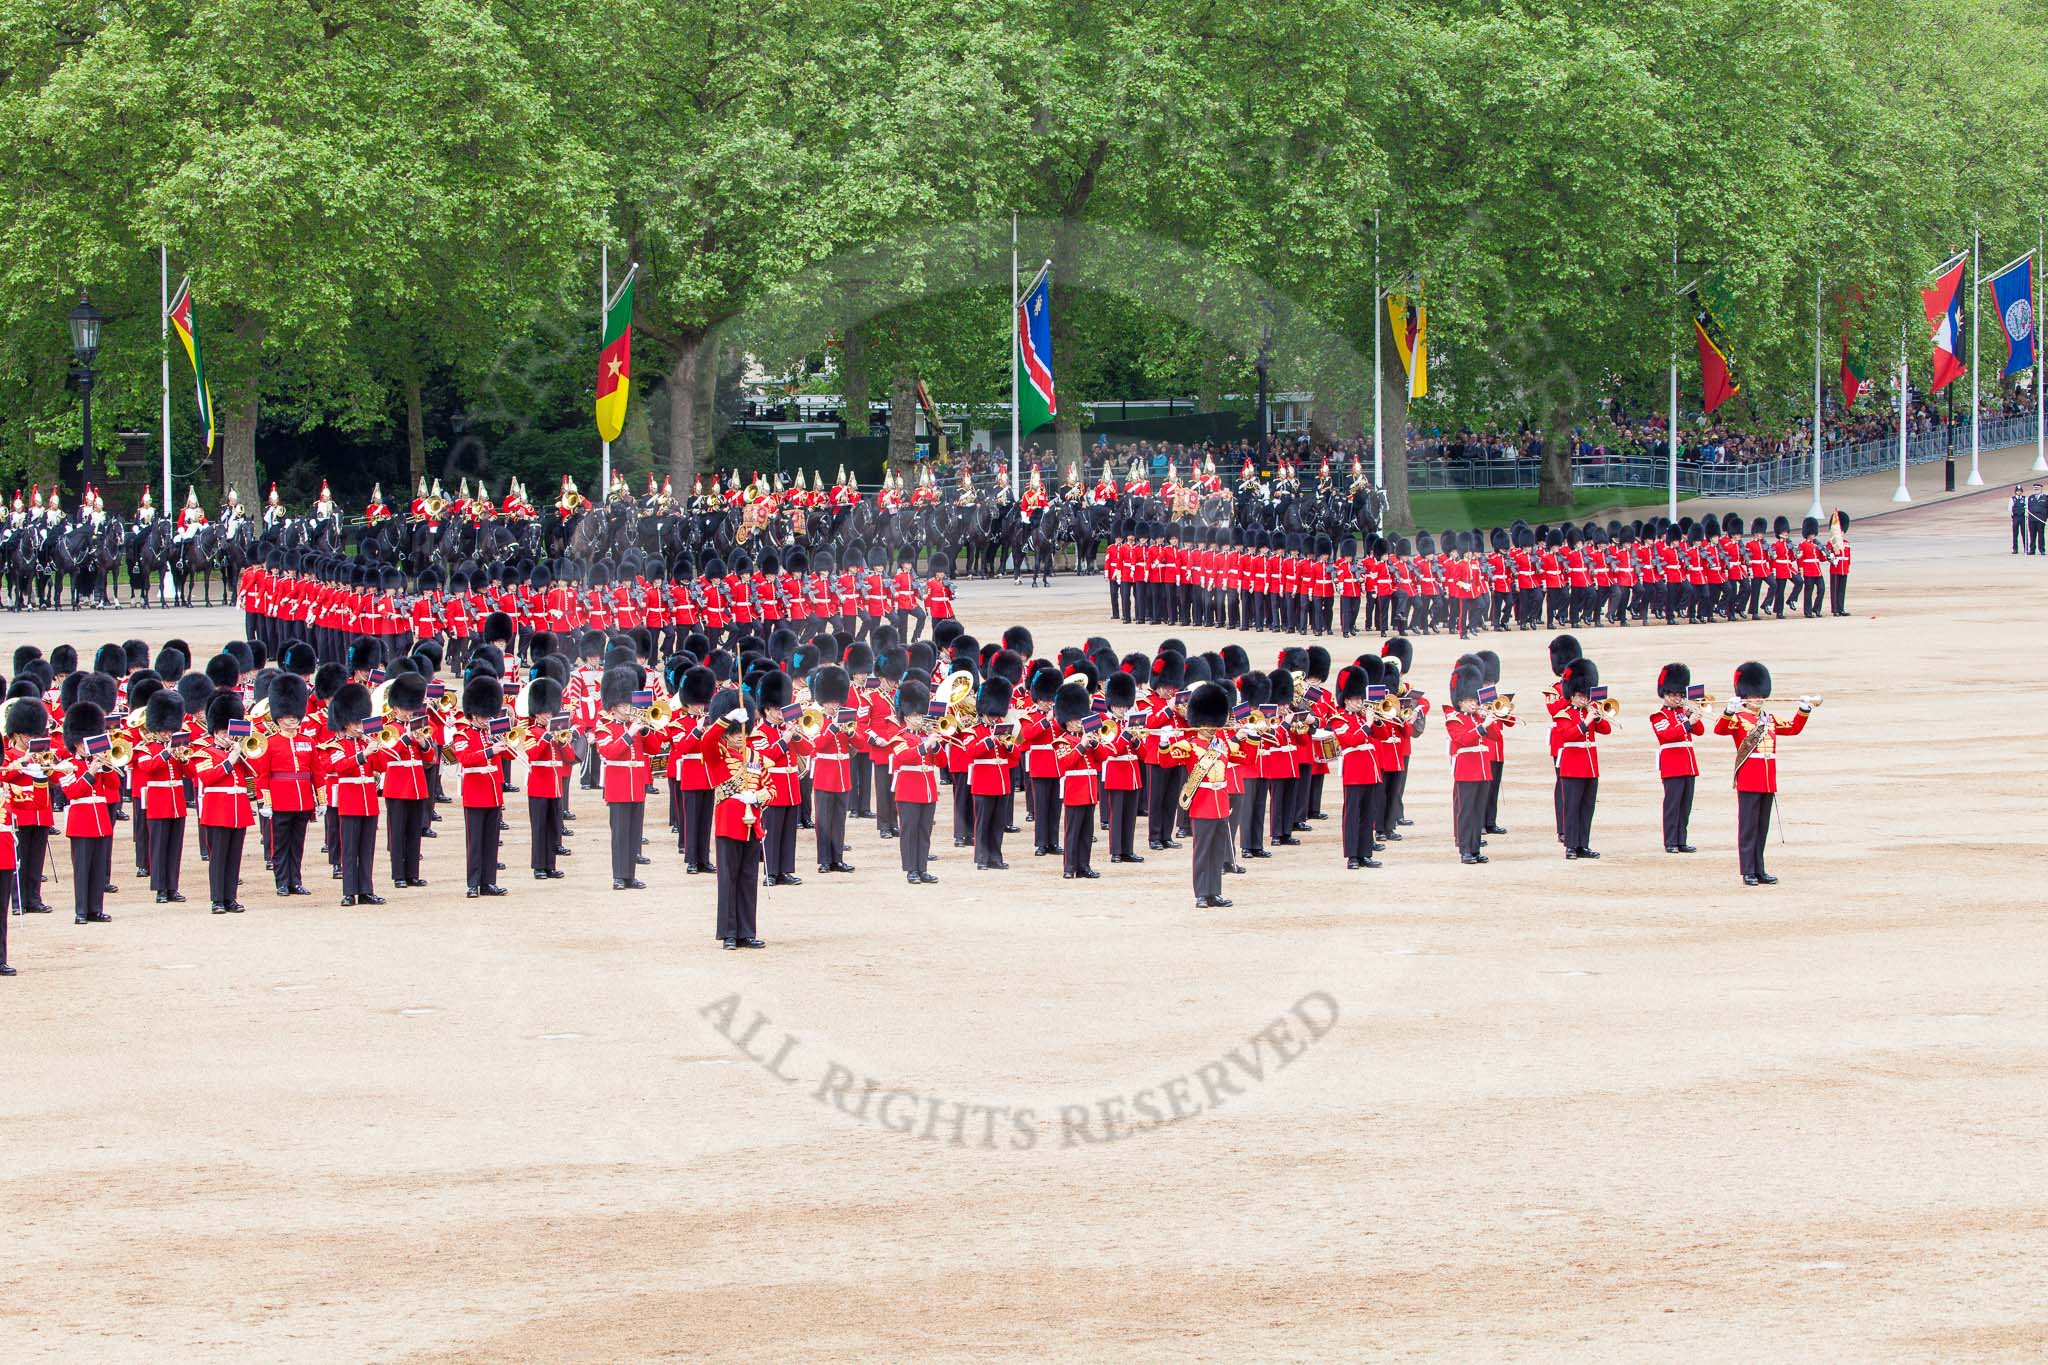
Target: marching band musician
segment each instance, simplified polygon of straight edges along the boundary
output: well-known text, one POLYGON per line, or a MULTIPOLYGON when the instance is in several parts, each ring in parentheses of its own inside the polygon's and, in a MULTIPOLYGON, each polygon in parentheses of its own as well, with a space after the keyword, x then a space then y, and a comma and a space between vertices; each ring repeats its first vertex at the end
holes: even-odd
POLYGON ((1150 850, 1166 850, 1181 846, 1171 838, 1177 800, 1193 750, 1183 738, 1175 698, 1186 679, 1186 664, 1182 652, 1166 647, 1150 662, 1149 691, 1140 704, 1145 729, 1140 754, 1147 771, 1146 807, 1150 850))
POLYGON ((698 743, 713 785, 713 825, 717 862, 716 935, 726 950, 766 947, 757 934, 760 857, 758 806, 763 798, 760 773, 752 760, 748 733, 759 713, 756 703, 744 691, 727 688, 715 695, 709 706, 710 721, 704 726, 698 743))
POLYGON ((205 739, 193 746, 191 769, 199 796, 199 825, 210 832, 208 866, 211 911, 215 914, 243 913, 245 908, 239 900, 242 855, 248 830, 254 823, 254 772, 232 732, 245 717, 241 699, 232 692, 218 691, 208 700, 204 712, 205 739))
POLYGON ((711 669, 695 664, 676 674, 671 685, 679 703, 670 727, 671 733, 666 766, 677 811, 679 850, 683 855, 686 875, 713 873, 711 784, 699 743, 705 725, 708 706, 718 687, 711 669))
POLYGON ((757 811, 761 829, 761 861, 767 887, 801 885, 801 879, 794 874, 795 843, 801 800, 799 761, 809 753, 810 745, 793 721, 777 721, 784 709, 792 704, 794 685, 788 674, 777 670, 764 670, 758 677, 755 692, 762 720, 749 739, 750 754, 764 776, 763 801, 757 811))
POLYGON ((1481 709, 1485 688, 1483 667, 1475 660, 1458 664, 1451 678, 1451 710, 1443 717, 1447 744, 1452 761, 1454 831, 1462 865, 1484 864, 1488 859, 1481 849, 1486 797, 1492 786, 1491 750, 1486 737, 1492 726, 1492 718, 1481 709))
MULTIPOLYGON (((1549 750, 1554 772, 1553 794, 1556 831, 1560 843, 1569 847, 1565 832, 1563 785, 1559 764, 1560 754, 1559 747, 1560 733, 1555 723, 1571 705, 1560 686, 1555 684, 1545 690, 1543 697, 1547 713, 1553 723, 1549 750)), ((1548 645, 1549 664, 1554 677, 1561 679, 1569 664, 1583 655, 1580 644, 1572 634, 1558 634, 1548 645)))
POLYGON ((380 483, 373 483, 373 489, 365 509, 365 524, 374 527, 392 518, 393 513, 382 497, 380 483))
POLYGON ((63 719, 63 739, 68 755, 52 770, 54 783, 66 798, 63 830, 69 845, 74 891, 75 922, 79 924, 112 922, 103 905, 110 880, 112 833, 108 788, 111 784, 117 801, 119 777, 105 756, 103 741, 105 736, 105 712, 94 702, 80 701, 66 709, 63 719))
POLYGON ((381 773, 381 791, 389 819, 387 838, 394 887, 402 889, 427 885, 421 871, 421 849, 433 801, 428 771, 440 767, 440 749, 424 711, 427 698, 427 678, 416 672, 395 672, 386 686, 384 702, 389 712, 388 721, 400 734, 381 773))
POLYGON ((1690 666, 1674 661, 1660 670, 1655 689, 1662 705, 1648 719, 1657 746, 1658 768, 1663 791, 1662 816, 1665 853, 1691 853, 1697 850, 1686 839, 1699 769, 1694 739, 1704 733, 1704 721, 1692 700, 1690 666))
POLYGON ((1339 710, 1329 723, 1339 749, 1339 777, 1343 789, 1342 840, 1347 870, 1378 868, 1383 864, 1371 855, 1381 847, 1375 839, 1383 787, 1373 739, 1385 723, 1369 709, 1370 703, 1384 697, 1384 687, 1372 682, 1366 665, 1376 661, 1366 659, 1338 671, 1336 692, 1339 710))
POLYGON ((563 685, 552 676, 537 676, 526 687, 524 709, 531 732, 519 756, 526 760, 530 840, 530 864, 536 880, 557 880, 564 876, 557 861, 564 849, 570 770, 574 763, 566 726, 556 728, 553 723, 562 705, 563 685))
POLYGON ((1130 732, 1132 711, 1137 699, 1136 678, 1121 670, 1110 673, 1102 686, 1108 717, 1118 728, 1115 738, 1098 742, 1103 791, 1107 799, 1107 838, 1111 863, 1139 863, 1145 859, 1132 851, 1138 803, 1143 778, 1137 745, 1130 732))
POLYGON ((594 746, 602 764, 602 786, 610 823, 613 890, 646 889, 636 870, 645 859, 641 852, 645 797, 650 782, 651 760, 661 752, 662 738, 650 729, 643 703, 636 702, 643 676, 636 664, 615 663, 605 669, 600 686, 601 716, 595 728, 594 746))
POLYGON ((939 879, 929 871, 932 838, 939 795, 940 768, 935 758, 945 743, 930 732, 930 686, 916 678, 906 678, 898 687, 893 706, 900 727, 888 742, 886 757, 897 814, 901 866, 909 885, 934 885, 939 879))
POLYGON ((173 690, 160 690, 146 698, 142 722, 145 739, 135 747, 130 777, 140 797, 149 880, 157 904, 185 902, 179 887, 187 812, 185 793, 187 778, 196 778, 178 735, 184 730, 185 711, 181 697, 173 690))
POLYGON ((14 906, 16 874, 18 868, 15 829, 12 820, 12 800, 0 804, 0 977, 17 976, 17 969, 9 963, 7 943, 10 921, 18 912, 14 906))
POLYGON ((1041 857, 1060 853, 1059 793, 1062 783, 1062 769, 1056 760, 1055 741, 1065 728, 1053 714, 1053 703, 1063 683, 1058 668, 1048 665, 1033 672, 1028 685, 1029 710, 1019 721, 1018 747, 1023 756, 1033 828, 1034 856, 1041 857))
POLYGON ((1002 843, 1006 828, 1004 805, 1011 792, 1011 770, 1016 760, 1016 737, 998 733, 1011 708, 1012 686, 1007 678, 996 676, 983 681, 974 695, 977 722, 960 746, 967 763, 973 810, 974 865, 979 870, 1009 868, 1002 856, 1002 843))
POLYGON ((461 699, 463 723, 456 727, 451 746, 460 772, 460 791, 465 823, 466 898, 503 896, 506 890, 497 883, 504 800, 503 759, 509 747, 503 736, 492 734, 492 722, 501 717, 505 710, 503 683, 490 669, 481 669, 465 680, 461 699))
POLYGON ((1052 699, 1050 720, 1055 732, 1053 760, 1059 776, 1054 796, 1040 799, 1036 819, 1049 823, 1055 812, 1063 812, 1059 847, 1063 853, 1063 878, 1097 879, 1101 874, 1093 869, 1091 856, 1096 821, 1099 778, 1096 763, 1097 740, 1084 736, 1083 724, 1093 713, 1093 700, 1084 676, 1059 684, 1052 699))
POLYGON ((315 784, 316 742, 305 723, 310 689, 305 679, 288 671, 272 679, 268 694, 270 726, 264 751, 251 764, 258 786, 261 813, 268 821, 270 847, 267 852, 278 896, 311 895, 303 880, 304 839, 317 805, 315 784))
POLYGON ((1611 733, 1612 725, 1596 704, 1604 698, 1604 689, 1599 688, 1597 666, 1583 657, 1569 664, 1559 679, 1558 689, 1567 704, 1553 721, 1553 744, 1558 756, 1558 776, 1562 802, 1565 855, 1568 860, 1600 857, 1588 846, 1599 780, 1597 735, 1611 733))
MULTIPOLYGON (((1482 835, 1502 835, 1509 832, 1498 821, 1499 798, 1504 777, 1505 739, 1506 730, 1517 724, 1509 696, 1509 705, 1484 732, 1489 751, 1491 778, 1485 806, 1482 829, 1482 835)), ((1490 650, 1479 650, 1474 652, 1482 670, 1482 685, 1497 687, 1502 676, 1498 653, 1490 650)))
POLYGON ((20 913, 52 913, 43 896, 43 879, 49 840, 56 822, 50 793, 53 755, 48 754, 50 714, 38 696, 17 697, 7 703, 0 749, 5 764, 0 769, 0 781, 4 781, 8 823, 13 827, 16 864, 14 880, 18 883, 20 913))
POLYGON ((380 906, 386 899, 374 893, 375 836, 380 810, 377 790, 378 778, 390 755, 370 742, 363 731, 373 709, 369 689, 359 682, 346 682, 335 691, 327 706, 327 728, 331 734, 324 747, 324 767, 334 787, 330 802, 337 815, 337 850, 342 883, 342 906, 380 906))
MULTIPOLYGON (((846 860, 846 825, 852 782, 853 748, 848 726, 842 726, 837 719, 839 710, 848 706, 851 690, 849 674, 834 664, 818 668, 811 677, 812 701, 824 712, 825 726, 812 744, 812 781, 817 864, 819 873, 851 873, 855 868, 846 860)), ((892 751, 884 751, 885 759, 893 757, 892 751)), ((892 790, 895 784, 892 776, 887 786, 892 790)), ((877 783, 878 799, 883 786, 877 783)))
POLYGON ((1738 795, 1738 848, 1741 873, 1745 886, 1772 885, 1779 880, 1764 870, 1764 854, 1778 782, 1777 742, 1780 737, 1801 734, 1818 699, 1802 697, 1791 721, 1779 721, 1761 705, 1771 696, 1771 676, 1765 665, 1752 661, 1741 664, 1734 673, 1733 693, 1715 727, 1715 734, 1730 736, 1736 745, 1737 761, 1733 782, 1738 795))
POLYGON ((1186 706, 1186 724, 1193 733, 1191 761, 1187 777, 1186 810, 1192 830, 1192 871, 1196 908, 1228 908, 1233 902, 1222 895, 1222 878, 1230 860, 1230 812, 1227 769, 1235 743, 1224 729, 1230 721, 1231 698, 1221 685, 1207 681, 1195 683, 1186 706))

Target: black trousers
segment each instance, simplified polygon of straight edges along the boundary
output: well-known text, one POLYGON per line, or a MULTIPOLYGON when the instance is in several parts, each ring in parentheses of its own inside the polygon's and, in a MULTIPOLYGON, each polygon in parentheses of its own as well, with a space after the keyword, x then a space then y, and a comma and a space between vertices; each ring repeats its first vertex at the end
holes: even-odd
POLYGON ((1105 793, 1107 800, 1107 840, 1111 858, 1131 856, 1135 829, 1138 792, 1134 790, 1110 790, 1105 793))
POLYGON ((991 866, 1002 861, 1002 844, 1006 827, 1002 812, 1003 797, 992 795, 974 795, 973 800, 973 832, 976 868, 991 866))
POLYGON ((864 817, 872 815, 871 795, 873 784, 874 765, 871 756, 857 752, 851 758, 851 810, 854 815, 864 817))
POLYGON ((20 826, 16 828, 17 851, 17 876, 23 909, 43 907, 42 885, 51 830, 50 826, 20 826))
POLYGON ((1292 837, 1295 805, 1298 794, 1299 779, 1269 777, 1263 780, 1267 791, 1267 803, 1270 815, 1269 836, 1274 842, 1292 837))
POLYGON ((628 882, 636 879, 645 808, 644 802, 632 801, 608 802, 612 877, 615 882, 628 882))
POLYGON ((683 827, 681 845, 687 867, 709 872, 714 866, 712 837, 714 803, 709 789, 692 790, 686 789, 682 792, 683 808, 683 827))
POLYGON ((333 803, 326 805, 323 823, 323 849, 334 872, 342 871, 342 852, 340 816, 333 803))
POLYGON ((1360 609, 1361 597, 1346 597, 1341 599, 1340 612, 1340 628, 1342 636, 1349 637, 1357 633, 1357 625, 1360 609))
POLYGON ((1813 617, 1821 613, 1822 585, 1820 577, 1807 577, 1802 580, 1803 598, 1803 611, 1806 616, 1813 617))
POLYGON ((1342 818, 1342 833, 1343 851, 1347 859, 1370 857, 1373 850, 1374 836, 1382 794, 1382 783, 1375 782, 1343 785, 1344 803, 1342 818))
POLYGON ((1192 869, 1194 895, 1198 898, 1221 897, 1223 870, 1229 860, 1230 844, 1227 819, 1202 818, 1191 820, 1193 848, 1192 869))
POLYGON ((1488 785, 1488 792, 1484 813, 1484 828, 1491 829, 1499 826, 1498 813, 1500 792, 1504 776, 1504 758, 1496 758, 1492 764, 1492 776, 1488 785))
POLYGON ((1383 832, 1393 832, 1405 814, 1405 790, 1407 771, 1404 767, 1392 770, 1382 769, 1382 785, 1384 789, 1384 800, 1381 818, 1383 832))
POLYGON ((849 803, 847 792, 814 791, 814 819, 817 862, 822 869, 844 861, 846 852, 846 827, 849 803))
POLYGON ((1034 853, 1058 852, 1060 848, 1061 807, 1058 778, 1030 778, 1030 799, 1032 804, 1034 853))
POLYGON ((762 856, 763 868, 767 875, 778 877, 793 875, 795 868, 795 840, 798 824, 798 807, 791 805, 762 805, 758 811, 762 821, 762 856))
POLYGON ((901 866, 905 873, 923 875, 928 874, 936 810, 936 803, 899 802, 897 808, 901 866))
POLYGON ((898 827, 897 821, 896 800, 893 793, 892 778, 884 763, 877 773, 875 792, 876 821, 878 834, 884 835, 896 832, 898 827))
POLYGON ((1062 812, 1063 827, 1063 870, 1071 874, 1092 870, 1091 859, 1096 811, 1093 805, 1063 805, 1055 801, 1051 809, 1062 812))
POLYGON ((1598 778, 1561 777, 1559 782, 1562 790, 1564 841, 1567 850, 1581 850, 1589 847, 1590 832, 1597 798, 1598 778))
POLYGON ((1235 813, 1239 826, 1238 836, 1240 849, 1247 854, 1262 853, 1265 848, 1266 809, 1268 797, 1267 783, 1264 779, 1247 775, 1242 780, 1242 789, 1237 802, 1235 813))
POLYGON ((146 828, 147 821, 143 811, 143 803, 138 795, 130 801, 130 820, 137 876, 148 876, 150 872, 149 853, 146 828))
POLYGON ((103 911, 107 887, 110 881, 112 836, 80 837, 68 839, 74 888, 74 907, 77 916, 103 911))
POLYGON ((310 811, 273 811, 271 822, 271 845, 267 853, 272 864, 277 890, 287 892, 303 884, 302 864, 305 836, 313 815, 310 811))
POLYGON ((208 864, 209 898, 213 905, 232 905, 238 903, 242 856, 248 832, 247 828, 213 827, 212 851, 208 864))
POLYGON ((973 843, 974 833, 975 813, 968 774, 964 773, 952 774, 953 814, 954 818, 953 835, 955 847, 964 846, 973 843))
POLYGON ((538 797, 528 794, 530 834, 530 866, 537 873, 557 870, 558 858, 557 850, 562 846, 567 797, 538 797))
POLYGON ((1847 574, 1830 574, 1829 581, 1831 610, 1837 615, 1847 615, 1846 600, 1847 574))
POLYGON ((1664 845, 1668 849, 1686 844, 1690 815, 1695 793, 1696 777, 1692 775, 1663 777, 1662 782, 1663 793, 1662 814, 1664 845))
POLYGON ((174 818, 145 820, 150 884, 152 891, 165 894, 179 892, 186 817, 180 816, 174 818))
POLYGON ((757 911, 760 886, 761 846, 756 839, 736 839, 720 836, 716 840, 717 886, 716 902, 717 936, 719 940, 757 938, 757 911))
POLYGON ((1315 772, 1311 771, 1305 775, 1301 803, 1301 818, 1306 819, 1312 816, 1320 817, 1326 814, 1323 809, 1323 795, 1327 773, 1315 772))
POLYGON ((1765 874, 1764 857, 1774 799, 1774 793, 1738 792, 1738 851, 1741 874, 1746 877, 1759 877, 1765 874))
POLYGON ((1486 800, 1491 786, 1491 781, 1453 781, 1453 809, 1455 842, 1461 857, 1476 856, 1480 853, 1486 800))
POLYGON ((393 882, 420 880, 421 847, 430 800, 396 799, 387 798, 386 807, 388 815, 387 843, 393 882))
POLYGON ((0 871, 0 967, 8 966, 7 945, 9 922, 16 912, 14 908, 15 874, 13 870, 0 871))
POLYGON ((1782 618, 1786 605, 1787 579, 1774 577, 1771 582, 1770 591, 1770 608, 1775 616, 1782 618))
POLYGON ((1178 810, 1178 797, 1188 770, 1178 766, 1155 766, 1145 768, 1148 784, 1148 843, 1155 848, 1170 840, 1178 810))
POLYGON ((466 886, 471 889, 497 885, 497 867, 499 860, 500 837, 503 812, 501 807, 464 807, 466 870, 466 886))
POLYGON ((378 816, 341 815, 339 819, 339 853, 344 897, 374 895, 374 857, 378 816))

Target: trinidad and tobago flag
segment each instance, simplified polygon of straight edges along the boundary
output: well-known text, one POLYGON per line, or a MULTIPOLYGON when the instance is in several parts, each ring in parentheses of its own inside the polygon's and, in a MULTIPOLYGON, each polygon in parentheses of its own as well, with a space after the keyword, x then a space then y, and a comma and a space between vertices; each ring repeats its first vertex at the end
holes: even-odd
POLYGON ((1050 337, 1049 273, 1042 270, 1031 287, 1027 289, 1018 302, 1016 320, 1017 352, 1015 356, 1019 435, 1028 433, 1053 420, 1058 412, 1050 337))
POLYGON ((1968 253, 1961 253, 1939 269, 1935 286, 1922 291, 1924 308, 1933 343, 1933 374, 1929 392, 1937 392, 1964 374, 1967 368, 1959 354, 1959 342, 1963 318, 1963 300, 1960 288, 1968 253))

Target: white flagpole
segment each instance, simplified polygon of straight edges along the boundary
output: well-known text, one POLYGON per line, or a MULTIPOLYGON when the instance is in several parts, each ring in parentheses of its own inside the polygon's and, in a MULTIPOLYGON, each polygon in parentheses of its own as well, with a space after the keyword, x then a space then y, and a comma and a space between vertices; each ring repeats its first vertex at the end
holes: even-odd
POLYGON ((1373 416, 1374 486, 1376 494, 1384 488, 1383 433, 1381 399, 1381 386, 1383 298, 1380 281, 1380 213, 1375 209, 1374 218, 1373 314, 1374 322, 1373 393, 1373 416))
POLYGON ((1822 480, 1823 364, 1822 315, 1822 282, 1818 272, 1816 276, 1814 401, 1812 463, 1812 502, 1808 514, 1817 520, 1822 518, 1821 487, 1822 480))
POLYGON ((1895 503, 1907 503, 1912 501, 1907 482, 1907 456, 1908 448, 1907 401, 1909 382, 1907 338, 1907 324, 1902 320, 1900 360, 1898 379, 1899 416, 1898 421, 1899 451, 1899 482, 1891 501, 1895 503))
POLYGON ((1021 345, 1018 322, 1019 297, 1018 214, 1013 210, 1012 253, 1012 299, 1010 313, 1012 328, 1010 367, 1012 371, 1010 443, 1010 488, 1013 499, 1021 496, 1020 469, 1020 392, 1017 372, 1021 345))
MULTIPOLYGON (((606 321, 606 312, 609 302, 608 263, 608 243, 601 243, 601 277, 599 319, 600 346, 602 350, 606 321)), ((601 438, 602 445, 599 506, 608 506, 611 468, 610 440, 601 438)), ((699 452, 700 462, 704 453, 699 452)))
MULTIPOLYGON (((2032 468, 2034 472, 2048 472, 2048 406, 2044 406, 2043 362, 2039 332, 2039 296, 2036 290, 2031 322, 2034 350, 2033 382, 2037 401, 2037 456, 2032 468)), ((2044 215, 2037 212, 2037 254, 2030 275, 2030 283, 2038 274, 2044 261, 2048 261, 2048 226, 2044 226, 2044 215)))
MULTIPOLYGON (((1667 518, 1674 523, 1678 520, 1678 356, 1677 333, 1674 328, 1669 375, 1669 403, 1667 437, 1667 518)), ((1674 221, 1673 248, 1672 252, 1673 268, 1672 282, 1675 292, 1678 272, 1678 247, 1674 221)))
MULTIPOLYGON (((1983 480, 1979 467, 1981 411, 1978 370, 1979 355, 1980 309, 1973 306, 1971 315, 1972 331, 1970 368, 1971 386, 1971 468, 1967 483, 1971 486, 1982 486, 1983 480)), ((1971 277, 1973 282, 1972 304, 1979 302, 1976 296, 1981 285, 1980 262, 1981 233, 1973 228, 1971 277)))
MULTIPOLYGON (((158 515, 170 516, 175 505, 172 499, 172 461, 171 448, 168 331, 168 279, 167 244, 160 244, 160 325, 162 464, 164 498, 158 515)), ((175 588, 170 568, 165 564, 161 600, 169 600, 175 588)), ((146 605, 147 588, 145 584, 144 595, 146 605)))

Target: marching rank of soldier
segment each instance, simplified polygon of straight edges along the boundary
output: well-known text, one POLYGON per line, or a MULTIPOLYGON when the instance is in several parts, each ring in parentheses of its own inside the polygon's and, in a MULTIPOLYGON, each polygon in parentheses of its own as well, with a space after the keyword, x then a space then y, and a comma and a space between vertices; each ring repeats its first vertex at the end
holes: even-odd
MULTIPOLYGON (((508 794, 526 791, 528 870, 537 882, 564 878, 577 791, 595 792, 607 811, 611 889, 642 892, 653 860, 646 805, 662 788, 683 874, 714 879, 715 937, 725 949, 761 948, 760 890, 800 886, 799 857, 822 879, 854 872, 849 821, 871 821, 910 886, 934 886, 942 827, 979 873, 1013 868, 1005 837, 1032 825, 1031 851, 1079 881, 1187 847, 1196 906, 1229 908, 1228 878, 1296 846, 1334 820, 1345 870, 1379 869, 1412 834, 1407 778, 1433 718, 1443 731, 1451 787, 1451 837, 1461 864, 1487 863, 1511 732, 1526 723, 1490 649, 1457 656, 1439 704, 1416 678, 1413 641, 1398 635, 1340 665, 1322 644, 1288 644, 1262 669, 1241 644, 1193 654, 1178 637, 1123 655, 1100 636, 1041 655, 1024 626, 982 643, 949 617, 909 644, 885 621, 858 640, 819 621, 719 644, 693 630, 663 657, 650 630, 564 635, 535 628, 518 649, 511 619, 488 612, 458 671, 437 638, 394 654, 375 637, 356 637, 326 663, 306 641, 234 640, 196 667, 187 641, 106 643, 84 661, 71 645, 16 650, 0 723, 0 846, 7 921, 49 912, 51 835, 65 836, 75 924, 110 923, 116 842, 131 848, 136 885, 167 906, 187 902, 185 842, 192 816, 212 914, 246 913, 245 873, 259 860, 279 898, 310 896, 321 860, 343 907, 373 907, 426 884, 420 849, 459 806, 466 896, 504 896, 508 794)), ((1770 670, 1753 660, 1737 666, 1721 702, 1679 661, 1656 672, 1648 728, 1662 790, 1661 850, 1686 856, 1706 726, 1732 744, 1741 880, 1762 886, 1783 741, 1802 734, 1821 698, 1773 707, 1770 670)), ((1543 692, 1558 842, 1565 860, 1593 860, 1603 747, 1613 747, 1621 706, 1574 634, 1550 641, 1551 686, 1543 692)))

